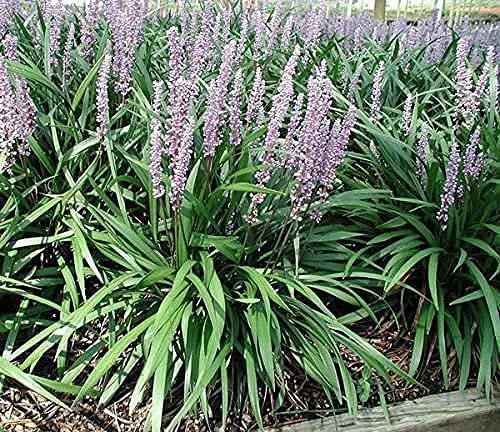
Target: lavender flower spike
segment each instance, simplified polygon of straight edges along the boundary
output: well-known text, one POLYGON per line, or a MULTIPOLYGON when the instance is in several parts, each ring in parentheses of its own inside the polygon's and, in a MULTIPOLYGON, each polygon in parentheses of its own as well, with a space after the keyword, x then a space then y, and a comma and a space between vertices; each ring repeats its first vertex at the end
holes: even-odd
POLYGON ((17 38, 14 34, 9 32, 4 37, 2 43, 4 47, 5 52, 5 56, 7 60, 15 62, 19 62, 18 46, 18 42, 17 38))
MULTIPOLYGON (((300 53, 300 49, 297 45, 285 68, 276 93, 273 98, 273 102, 271 110, 269 123, 264 145, 266 149, 264 156, 264 164, 273 165, 276 163, 276 157, 274 151, 281 127, 289 108, 293 95, 293 78, 300 53)), ((260 182, 264 185, 269 179, 269 172, 258 172, 257 177, 260 182)))
MULTIPOLYGON (((264 186, 269 180, 271 176, 270 171, 271 166, 276 165, 276 158, 274 151, 281 127, 287 113, 293 94, 293 78, 300 53, 300 49, 297 45, 285 68, 279 85, 276 93, 273 98, 273 102, 270 114, 270 119, 264 145, 266 149, 263 160, 267 166, 254 175, 259 185, 264 186)), ((247 218, 248 223, 255 223, 258 218, 258 207, 264 200, 266 196, 262 193, 257 193, 252 196, 247 218)))
POLYGON ((372 90, 371 99, 370 116, 373 121, 379 120, 381 116, 380 113, 381 103, 381 99, 383 83, 383 78, 385 70, 385 62, 381 61, 378 65, 375 74, 373 82, 373 86, 372 90))
POLYGON ((429 128, 427 124, 423 124, 421 130, 421 134, 419 140, 417 144, 416 155, 417 157, 416 162, 417 172, 417 176, 423 187, 426 183, 426 177, 425 179, 426 172, 426 168, 428 161, 427 150, 429 143, 429 128))
POLYGON ((264 45, 264 40, 265 32, 266 28, 265 21, 262 15, 262 11, 256 10, 252 16, 252 21, 254 33, 254 46, 255 56, 258 57, 260 51, 264 45))
POLYGON ((229 115, 230 131, 230 141, 233 146, 237 145, 240 143, 242 135, 241 104, 241 95, 243 84, 243 74, 241 69, 238 69, 235 75, 229 101, 229 107, 230 111, 229 115))
POLYGON ((354 102, 354 95, 358 88, 358 85, 361 73, 363 68, 363 64, 361 63, 356 69, 351 78, 349 84, 347 98, 350 102, 354 102))
POLYGON ((463 170, 465 175, 477 181, 479 178, 484 165, 485 158, 483 153, 479 151, 480 128, 478 127, 471 136, 467 147, 464 162, 463 170))
POLYGON ((283 51, 287 51, 290 45, 290 40, 293 29, 295 19, 292 15, 288 17, 287 21, 286 21, 281 34, 281 50, 283 51))
MULTIPOLYGON (((341 123, 338 118, 334 123, 331 130, 329 139, 323 151, 322 161, 318 168, 318 180, 320 187, 318 191, 320 198, 320 202, 325 202, 329 192, 333 187, 333 183, 336 177, 336 172, 343 162, 345 158, 348 142, 356 121, 356 108, 352 104, 341 123)), ((314 218, 317 222, 320 215, 316 210, 314 218)))
POLYGON ((18 154, 24 156, 29 156, 31 150, 28 143, 29 137, 35 132, 36 108, 30 96, 30 91, 25 79, 20 77, 16 77, 16 91, 15 95, 17 108, 17 117, 19 126, 18 131, 18 154))
MULTIPOLYGON (((155 116, 150 123, 151 132, 150 141, 150 164, 149 166, 153 190, 153 198, 161 198, 165 193, 165 188, 162 181, 163 175, 162 156, 163 152, 162 131, 162 126, 160 120, 155 116)), ((152 107, 155 115, 159 114, 161 102, 163 95, 163 85, 160 81, 153 84, 154 96, 152 107)))
POLYGON ((177 80, 173 86, 170 94, 169 103, 167 110, 168 118, 168 123, 166 141, 167 152, 170 158, 174 158, 178 153, 182 144, 182 137, 185 124, 189 111, 194 84, 181 76, 177 80))
POLYGON ((451 151, 449 163, 446 173, 446 178, 441 196, 441 203, 436 217, 439 222, 441 222, 441 230, 446 230, 449 217, 449 209, 455 204, 455 200, 458 184, 458 174, 460 162, 460 157, 458 145, 454 145, 451 151))
POLYGON ((408 136, 410 130, 412 115, 413 101, 413 97, 411 93, 409 93, 405 101, 403 109, 402 120, 402 124, 401 128, 404 136, 408 136))
POLYGON ((281 19, 281 8, 279 3, 277 3, 273 14, 269 23, 268 41, 266 51, 266 56, 271 56, 274 50, 279 30, 279 27, 281 19))
POLYGON ((65 81, 70 73, 70 65, 71 55, 75 39, 75 28, 73 23, 71 23, 70 27, 64 47, 63 60, 62 59, 63 71, 63 75, 65 81))
POLYGON ((233 63, 236 45, 236 41, 232 41, 224 47, 219 74, 217 78, 211 82, 208 94, 207 110, 205 116, 205 121, 203 129, 204 143, 204 147, 203 152, 205 157, 213 157, 220 143, 220 126, 222 122, 224 103, 233 63))
POLYGON ((113 6, 119 10, 115 12, 109 12, 110 25, 112 33, 114 53, 113 62, 113 70, 117 78, 115 82, 115 90, 125 98, 132 87, 132 74, 134 66, 136 48, 139 43, 142 36, 143 27, 145 16, 145 3, 141 0, 130 0, 120 7, 117 3, 113 6))
POLYGON ((471 111, 470 113, 472 94, 472 75, 467 63, 467 58, 470 48, 470 39, 463 37, 458 42, 456 56, 456 97, 457 121, 461 119, 465 120, 468 125, 471 121, 471 111))
POLYGON ((95 42, 94 29, 97 29, 99 22, 99 9, 98 0, 91 0, 85 8, 85 15, 81 22, 81 55, 90 60, 93 56, 93 46, 95 42))
POLYGON ((201 27, 190 55, 190 71, 189 73, 191 81, 197 81, 203 68, 206 64, 206 60, 212 58, 214 51, 214 43, 212 35, 212 29, 215 28, 215 14, 212 2, 207 2, 203 12, 201 27))
MULTIPOLYGON (((35 129, 35 107, 31 98, 29 88, 25 79, 20 76, 16 76, 14 83, 15 94, 13 96, 15 100, 15 105, 10 108, 15 109, 16 115, 16 124, 14 127, 16 131, 11 140, 13 142, 17 137, 17 153, 23 156, 27 156, 31 153, 28 141, 29 136, 33 134, 35 129)), ((3 43, 7 60, 15 62, 19 62, 20 58, 17 50, 18 42, 14 34, 8 33, 4 38, 3 43)))
POLYGON ((0 34, 4 31, 8 24, 11 18, 11 16, 14 11, 13 5, 11 0, 0 0, 0 34))
POLYGON ((300 93, 296 99, 292 116, 289 123, 288 130, 283 146, 284 155, 283 156, 283 167, 288 168, 295 167, 298 161, 299 148, 296 141, 297 135, 302 117, 302 110, 304 102, 304 94, 300 93))
POLYGON ((60 0, 57 3, 52 5, 49 36, 50 40, 50 44, 49 48, 50 54, 50 63, 54 68, 57 64, 57 54, 59 51, 60 46, 61 31, 65 17, 66 13, 65 7, 60 0))
POLYGON ((193 149, 193 138, 195 123, 194 118, 190 117, 187 121, 182 135, 181 144, 178 154, 173 158, 170 164, 171 170, 171 185, 170 200, 172 208, 177 214, 180 211, 182 200, 184 196, 184 192, 188 175, 189 164, 190 162, 193 149))
MULTIPOLYGON (((471 127, 474 121, 480 113, 481 98, 486 90, 490 72, 490 68, 493 68, 495 63, 494 58, 494 47, 490 46, 487 51, 486 58, 480 75, 475 89, 470 95, 469 116, 468 120, 467 127, 471 127)), ((495 78, 498 74, 493 74, 495 78)))
POLYGON ((328 151, 329 132, 330 122, 327 115, 330 107, 332 94, 332 85, 326 75, 326 63, 322 63, 321 67, 308 79, 308 102, 304 120, 298 140, 302 148, 302 157, 295 175, 296 182, 291 192, 292 211, 291 216, 294 220, 302 221, 302 213, 306 210, 313 195, 315 186, 323 181, 328 184, 325 174, 330 171, 324 164, 332 162, 328 151))
POLYGON ((0 53, 0 173, 3 169, 10 173, 10 169, 14 162, 16 153, 14 145, 17 132, 17 119, 15 101, 10 82, 4 57, 0 53))
POLYGON ((265 114, 264 110, 263 101, 264 93, 265 89, 265 85, 260 67, 257 67, 248 105, 246 117, 246 122, 249 124, 255 123, 257 127, 261 126, 264 122, 264 118, 265 114))
POLYGON ((110 47, 108 44, 99 72, 97 80, 96 98, 97 112, 96 118, 98 126, 97 132, 97 136, 102 142, 108 131, 109 127, 109 102, 108 89, 111 67, 112 57, 110 51, 110 47))
POLYGON ((169 44, 170 49, 169 68, 169 74, 170 82, 174 82, 181 76, 184 65, 184 54, 183 50, 182 43, 178 29, 175 27, 171 27, 167 32, 167 36, 169 44))

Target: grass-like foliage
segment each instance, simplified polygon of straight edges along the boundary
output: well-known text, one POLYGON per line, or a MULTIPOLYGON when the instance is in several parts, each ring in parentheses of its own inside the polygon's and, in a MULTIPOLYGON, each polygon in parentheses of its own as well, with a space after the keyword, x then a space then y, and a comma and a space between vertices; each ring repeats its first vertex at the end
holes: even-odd
POLYGON ((244 11, 237 2, 229 9, 191 4, 180 10, 146 11, 140 1, 92 3, 83 10, 44 2, 32 8, 12 2, 0 24, 0 316, 0 332, 4 346, 0 364, 1 384, 6 376, 65 406, 57 394, 70 394, 74 405, 88 395, 105 405, 129 388, 131 412, 152 396, 147 427, 160 432, 165 401, 181 384, 183 405, 167 423, 172 431, 189 415, 200 412, 224 425, 230 411, 242 412, 250 405, 257 425, 263 427, 261 407, 279 408, 287 393, 286 369, 298 367, 321 386, 332 404, 356 413, 360 391, 344 354, 355 354, 375 378, 388 383, 395 374, 414 384, 434 348, 440 358, 445 388, 451 367, 460 368, 459 388, 464 389, 474 371, 478 389, 490 394, 498 362, 500 327, 498 311, 499 225, 497 59, 487 45, 498 38, 498 28, 460 23, 453 29, 432 17, 416 25, 375 23, 367 14, 345 19, 323 9, 244 11), (391 308, 400 325, 415 333, 410 368, 403 372, 353 330, 350 324, 364 318, 377 323, 378 312, 391 308), (52 375, 38 372, 54 364, 52 375))

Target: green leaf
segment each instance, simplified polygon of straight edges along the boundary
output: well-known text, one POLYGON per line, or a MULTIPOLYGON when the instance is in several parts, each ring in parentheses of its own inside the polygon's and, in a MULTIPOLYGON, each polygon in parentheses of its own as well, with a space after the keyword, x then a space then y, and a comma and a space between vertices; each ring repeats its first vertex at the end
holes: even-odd
MULTIPOLYGON (((256 288, 261 292, 264 297, 264 302, 267 297, 284 309, 289 311, 289 308, 280 296, 275 290, 271 284, 267 281, 266 277, 259 273, 251 267, 245 266, 238 267, 245 272, 253 283, 256 288)), ((268 313, 270 311, 268 306, 268 313)))
POLYGON ((484 298, 484 294, 482 290, 477 290, 473 292, 465 295, 454 300, 454 301, 450 302, 450 306, 458 305, 459 304, 471 302, 479 299, 484 298))
POLYGON ((263 429, 263 424, 260 407, 259 400, 259 392, 257 380, 256 366, 255 355, 251 347, 250 343, 247 338, 245 345, 244 355, 248 388, 248 395, 254 416, 260 428, 263 429))
POLYGON ((173 431, 199 398, 201 394, 206 388, 216 373, 224 363, 227 355, 229 353, 230 345, 226 343, 221 347, 219 352, 213 362, 205 366, 203 372, 192 391, 184 402, 183 406, 176 414, 169 425, 166 429, 166 432, 170 432, 173 431))
POLYGON ((448 366, 448 361, 445 330, 445 319, 444 304, 443 293, 441 290, 438 295, 438 299, 439 309, 437 309, 437 324, 438 346, 441 369, 445 389, 449 389, 448 366))
POLYGON ((484 276, 477 266, 469 259, 465 262, 470 271, 472 276, 483 292, 487 307, 491 320, 491 325, 493 326, 493 330, 496 342, 497 348, 500 352, 500 320, 499 313, 495 296, 493 289, 489 284, 484 276))
POLYGON ((410 362, 409 371, 408 373, 412 376, 414 376, 420 364, 423 352, 424 345, 425 339, 426 324, 427 315, 426 311, 429 306, 423 306, 420 312, 420 316, 418 320, 414 339, 414 343, 410 362))
POLYGON ((0 357, 0 373, 7 376, 12 379, 16 381, 30 390, 34 391, 55 404, 65 409, 70 410, 70 408, 56 397, 49 392, 36 381, 34 377, 26 373, 2 357, 0 357))
POLYGON ((131 344, 143 333, 144 333, 153 322, 155 317, 151 316, 126 333, 123 337, 118 340, 116 344, 109 348, 107 352, 97 364, 85 381, 74 402, 73 407, 86 395, 92 391, 94 386, 114 365, 119 356, 123 354, 127 347, 131 344))
POLYGON ((238 183, 234 183, 227 185, 221 185, 220 188, 222 190, 227 190, 241 192, 259 193, 263 193, 271 195, 284 195, 284 192, 275 190, 245 182, 240 182, 238 183))
POLYGON ((400 281, 402 277, 406 275, 408 271, 412 269, 416 264, 430 255, 444 251, 442 248, 436 247, 432 247, 421 251, 411 256, 398 270, 394 275, 386 284, 385 291, 388 291, 400 281))
POLYGON ((439 260, 440 253, 435 253, 431 255, 429 259, 428 272, 429 288, 432 300, 437 311, 439 311, 438 290, 437 276, 437 272, 439 260))
POLYGON ((85 93, 88 89, 98 72, 102 62, 104 58, 104 54, 100 59, 97 60, 84 79, 80 84, 74 95, 73 99, 71 103, 71 107, 74 111, 78 106, 85 93))
POLYGON ((475 238, 463 237, 462 240, 477 247, 482 250, 486 253, 492 258, 497 261, 497 269, 491 277, 491 279, 495 277, 499 272, 500 268, 500 256, 490 245, 483 241, 479 239, 475 238))

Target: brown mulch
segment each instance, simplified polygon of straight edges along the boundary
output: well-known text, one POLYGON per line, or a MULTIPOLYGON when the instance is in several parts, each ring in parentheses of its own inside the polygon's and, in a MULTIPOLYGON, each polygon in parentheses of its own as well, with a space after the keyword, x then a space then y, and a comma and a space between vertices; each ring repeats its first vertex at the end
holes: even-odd
MULTIPOLYGON (((128 411, 129 393, 121 394, 118 400, 104 408, 97 407, 95 399, 86 398, 71 412, 66 411, 32 392, 16 386, 10 381, 0 396, 0 431, 9 432, 82 432, 86 431, 105 432, 133 432, 140 431, 147 417, 149 405, 144 405, 130 416, 128 411)), ((262 393, 261 398, 265 403, 263 418, 266 425, 272 427, 281 426, 315 418, 330 416, 335 413, 319 386, 310 380, 300 371, 290 367, 284 373, 288 394, 278 410, 271 410, 275 403, 271 395, 262 393)), ((408 370, 413 342, 411 333, 402 335, 395 320, 388 314, 381 318, 378 326, 365 322, 359 323, 354 329, 387 357, 404 370, 408 370)), ((408 386, 400 377, 393 377, 391 385, 384 384, 385 397, 388 403, 403 400, 411 400, 425 395, 442 391, 442 381, 440 365, 434 348, 426 359, 426 366, 419 380, 423 386, 408 386)), ((249 412, 234 413, 230 416, 227 431, 242 432, 257 428, 249 412)), ((360 377, 364 364, 353 354, 346 350, 342 352, 349 369, 355 378, 360 377)), ((181 429, 190 432, 201 432, 209 430, 202 418, 190 419, 181 429)), ((177 401, 174 397, 167 403, 166 424, 179 408, 182 396, 177 401)), ((452 387, 456 387, 458 377, 455 357, 451 355, 449 359, 450 369, 450 380, 452 387)), ((378 394, 374 392, 365 405, 371 406, 380 404, 378 394)), ((173 394, 182 394, 182 385, 177 393, 174 389, 173 394)), ((343 411, 337 406, 336 414, 343 411)), ((71 399, 64 401, 71 405, 71 399)))

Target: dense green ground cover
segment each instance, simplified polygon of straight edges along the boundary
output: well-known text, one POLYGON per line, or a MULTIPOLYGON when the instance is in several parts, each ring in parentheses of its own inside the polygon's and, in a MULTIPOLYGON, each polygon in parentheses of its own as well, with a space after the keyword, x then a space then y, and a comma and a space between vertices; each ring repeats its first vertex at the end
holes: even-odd
POLYGON ((360 357, 376 392, 395 374, 414 384, 432 349, 439 353, 444 388, 449 388, 449 360, 460 372, 459 388, 465 388, 472 372, 479 388, 490 395, 497 368, 500 331, 498 308, 499 231, 498 27, 461 22, 453 29, 432 17, 412 27, 401 21, 386 26, 363 14, 346 20, 316 8, 303 14, 283 10, 247 13, 238 9, 187 8, 179 15, 161 17, 136 2, 93 4, 83 10, 42 3, 35 9, 19 8, 9 0, 0 21, 0 159, 0 331, 4 342, 0 373, 60 403, 57 394, 71 394, 75 403, 89 394, 106 404, 125 387, 132 388, 130 410, 152 395, 153 401, 148 426, 160 431, 164 400, 176 383, 182 382, 184 405, 168 426, 172 429, 194 411, 224 425, 228 412, 251 406, 257 425, 262 425, 260 407, 267 403, 277 410, 287 390, 283 375, 290 361, 321 385, 332 404, 356 412, 360 391, 341 355, 346 350, 360 357), (400 370, 350 328, 351 324, 362 319, 378 320, 379 313, 390 309, 403 330, 415 332, 410 370, 400 370), (77 358, 72 349, 82 333, 88 341, 77 358), (53 375, 43 377, 38 371, 53 363, 53 375))

